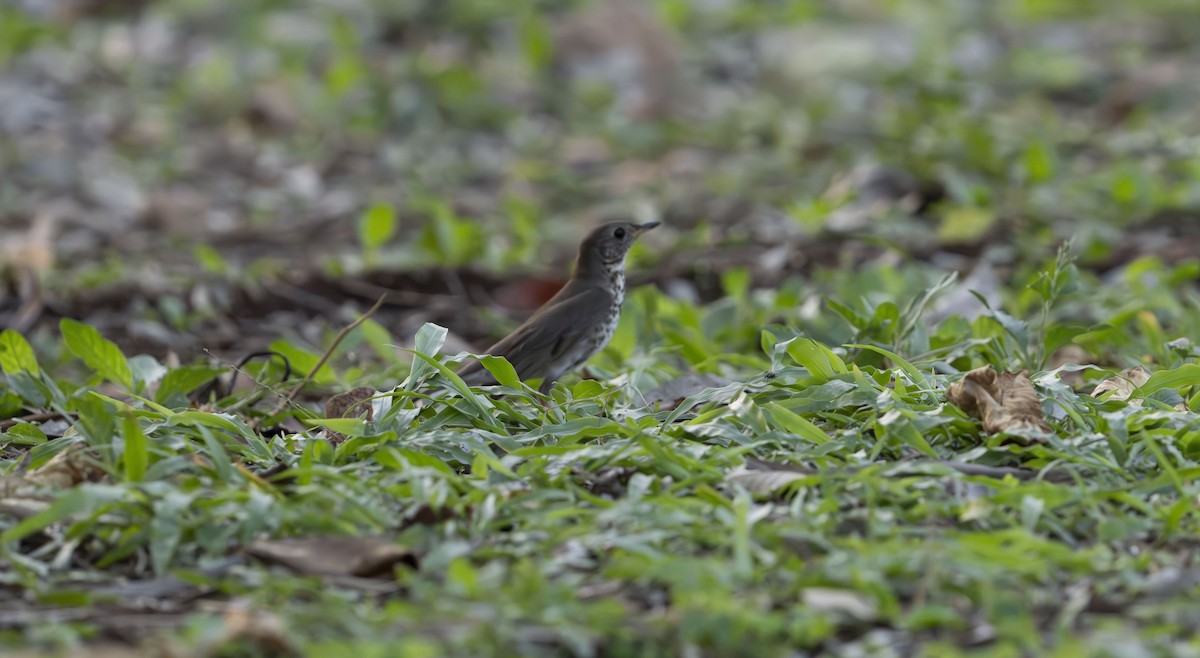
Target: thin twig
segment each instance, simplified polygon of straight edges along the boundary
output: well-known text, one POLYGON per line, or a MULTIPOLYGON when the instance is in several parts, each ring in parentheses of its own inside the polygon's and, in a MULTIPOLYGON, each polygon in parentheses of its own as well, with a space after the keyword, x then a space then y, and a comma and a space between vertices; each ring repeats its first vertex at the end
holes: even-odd
POLYGON ((332 343, 307 375, 295 386, 289 392, 266 417, 272 417, 278 414, 292 402, 304 388, 315 376, 318 371, 331 357, 333 353, 347 335, 378 311, 387 297, 387 293, 383 293, 372 307, 354 321, 342 329, 334 339, 332 343))
POLYGON ((254 393, 226 409, 231 410, 256 402, 268 393, 278 393, 272 386, 260 381, 242 368, 252 360, 266 356, 278 357, 283 363, 284 369, 280 384, 291 378, 291 362, 285 355, 274 351, 262 351, 249 354, 243 357, 235 364, 228 364, 216 356, 208 349, 204 347, 203 352, 224 366, 231 369, 234 373, 226 387, 223 382, 224 373, 217 376, 191 392, 188 396, 193 402, 200 403, 213 398, 219 401, 232 393, 239 374, 255 383, 256 387, 254 393))

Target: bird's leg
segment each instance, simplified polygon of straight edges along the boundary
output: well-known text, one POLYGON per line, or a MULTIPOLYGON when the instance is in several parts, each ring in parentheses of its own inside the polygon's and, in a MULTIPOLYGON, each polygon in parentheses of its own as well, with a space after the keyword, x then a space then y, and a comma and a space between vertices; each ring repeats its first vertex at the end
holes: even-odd
POLYGON ((550 394, 555 380, 547 379, 542 382, 538 387, 538 391, 543 397, 537 398, 540 405, 548 409, 552 401, 550 394))

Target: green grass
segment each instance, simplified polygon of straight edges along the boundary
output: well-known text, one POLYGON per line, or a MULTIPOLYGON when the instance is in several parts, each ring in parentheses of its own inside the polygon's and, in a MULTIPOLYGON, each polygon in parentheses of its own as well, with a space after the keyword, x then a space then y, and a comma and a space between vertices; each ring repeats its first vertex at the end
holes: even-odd
MULTIPOLYGON (((315 656, 401 643, 410 652, 647 655, 690 646, 718 655, 881 647, 949 654, 977 643, 998 654, 1046 649, 1102 653, 1115 637, 1152 653, 1179 651, 1194 640, 1190 555, 1200 528, 1194 503, 1200 471, 1200 371, 1193 346, 1151 367, 1169 382, 1123 403, 1096 400, 1063 381, 1063 369, 1031 372, 1055 431, 1045 443, 1024 447, 982 434, 978 424, 943 399, 955 372, 984 363, 1004 368, 1026 365, 1026 323, 989 317, 924 326, 917 303, 873 328, 822 327, 842 340, 884 346, 910 359, 881 359, 884 351, 811 342, 803 322, 766 292, 698 309, 643 288, 631 296, 617 341, 592 362, 602 381, 567 379, 546 402, 524 385, 481 396, 423 358, 364 376, 373 382, 402 381, 372 421, 335 424, 349 439, 334 446, 317 431, 268 435, 250 429, 263 413, 237 407, 238 395, 207 411, 188 409, 178 396, 208 375, 128 363, 113 346, 79 325, 63 323, 64 344, 97 375, 62 380, 39 368, 14 332, 3 334, 8 405, 59 410, 77 420, 62 438, 48 441, 29 423, 8 429, 10 470, 28 450, 32 469, 78 443, 90 447, 104 474, 99 481, 45 493, 50 506, 0 533, 9 582, 37 600, 100 607, 105 598, 87 592, 96 579, 177 575, 280 617, 289 638, 315 656), (255 539, 324 534, 386 537, 412 552, 415 564, 395 567, 395 586, 379 597, 241 558, 217 568, 255 539), (653 386, 691 368, 716 375, 729 384, 694 392, 674 408, 650 408, 642 401, 653 386), (806 466, 808 473, 774 482, 733 476, 748 458, 806 466), (957 474, 936 459, 1056 473, 1023 481, 957 474)), ((1075 338, 1104 331, 1124 335, 1130 362, 1161 347, 1141 329, 1150 317, 1177 318, 1156 329, 1167 336, 1196 335, 1200 310, 1193 296, 1176 308, 1126 304, 1117 314, 1077 328, 1075 338)), ((1043 321, 1053 327, 1062 309, 1099 293, 1083 280, 1062 297, 1049 297, 1043 321)), ((51 624, 49 636, 69 644, 90 637, 87 624, 51 624)), ((417 342, 433 357, 444 333, 427 326, 417 342)), ((329 387, 343 386, 336 358, 329 387)), ((1093 382, 1111 371, 1081 370, 1093 382)), ((1135 298, 1121 285, 1107 293, 1135 298)))

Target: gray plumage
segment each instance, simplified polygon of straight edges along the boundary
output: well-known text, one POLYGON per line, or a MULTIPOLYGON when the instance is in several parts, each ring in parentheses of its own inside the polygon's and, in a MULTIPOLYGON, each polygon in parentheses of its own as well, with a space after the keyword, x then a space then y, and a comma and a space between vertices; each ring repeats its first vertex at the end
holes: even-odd
MULTIPOLYGON (((657 226, 657 222, 638 225, 626 222, 614 222, 596 228, 581 244, 574 275, 561 290, 513 332, 486 350, 487 354, 508 358, 521 380, 542 378, 541 391, 546 392, 557 379, 582 364, 607 344, 616 328, 625 290, 624 262, 626 254, 638 235, 657 226)), ((491 385, 496 381, 478 361, 471 361, 459 369, 458 374, 470 385, 491 385)))

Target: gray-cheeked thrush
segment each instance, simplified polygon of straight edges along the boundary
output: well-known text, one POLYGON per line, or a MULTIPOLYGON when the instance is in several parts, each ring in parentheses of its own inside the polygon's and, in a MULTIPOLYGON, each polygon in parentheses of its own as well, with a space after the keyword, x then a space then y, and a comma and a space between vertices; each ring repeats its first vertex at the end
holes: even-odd
MULTIPOLYGON (((513 332, 486 350, 486 354, 506 357, 522 380, 541 378, 541 392, 547 392, 557 379, 582 364, 606 345, 615 331, 625 293, 625 256, 639 235, 657 226, 658 222, 639 224, 615 222, 602 225, 591 232, 581 244, 573 276, 565 286, 513 332)), ((478 361, 471 361, 459 369, 458 374, 470 385, 491 385, 497 382, 478 361)))

